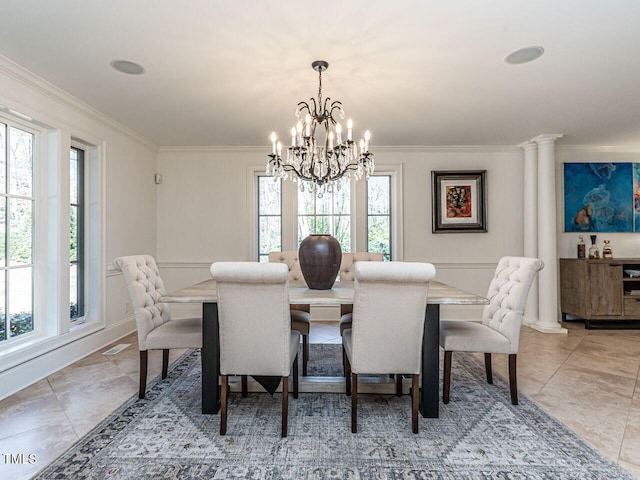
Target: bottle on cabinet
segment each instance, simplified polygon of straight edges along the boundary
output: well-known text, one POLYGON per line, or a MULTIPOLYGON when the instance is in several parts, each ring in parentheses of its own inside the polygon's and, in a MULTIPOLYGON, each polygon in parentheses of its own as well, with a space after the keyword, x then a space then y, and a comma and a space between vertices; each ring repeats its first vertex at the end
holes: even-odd
POLYGON ((586 249, 583 237, 582 235, 579 235, 579 240, 577 246, 577 258, 582 259, 584 259, 586 254, 586 249))
POLYGON ((612 248, 610 242, 610 240, 604 240, 604 245, 602 251, 602 258, 613 258, 612 248))
POLYGON ((596 246, 596 242, 597 236, 595 235, 590 235, 591 243, 591 245, 588 251, 588 255, 589 259, 596 259, 600 258, 600 253, 598 247, 596 246))

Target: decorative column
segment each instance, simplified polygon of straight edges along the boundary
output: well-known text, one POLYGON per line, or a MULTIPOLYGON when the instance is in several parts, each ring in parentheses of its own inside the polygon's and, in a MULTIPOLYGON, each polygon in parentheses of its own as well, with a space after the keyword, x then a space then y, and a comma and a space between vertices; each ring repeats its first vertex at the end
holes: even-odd
POLYGON ((555 141, 563 136, 562 134, 544 134, 531 139, 538 144, 538 184, 537 188, 538 196, 538 256, 545 264, 544 269, 538 273, 539 297, 538 321, 530 325, 534 329, 546 333, 567 333, 566 329, 561 326, 559 319, 558 284, 557 231, 557 217, 555 161, 555 141))
MULTIPOLYGON (((524 256, 534 258, 538 257, 538 154, 537 142, 529 141, 518 146, 524 150, 524 203, 523 207, 524 217, 524 229, 523 234, 524 252, 524 256)), ((536 277, 531 287, 527 301, 524 314, 523 323, 528 326, 539 321, 539 305, 538 278, 536 277)))

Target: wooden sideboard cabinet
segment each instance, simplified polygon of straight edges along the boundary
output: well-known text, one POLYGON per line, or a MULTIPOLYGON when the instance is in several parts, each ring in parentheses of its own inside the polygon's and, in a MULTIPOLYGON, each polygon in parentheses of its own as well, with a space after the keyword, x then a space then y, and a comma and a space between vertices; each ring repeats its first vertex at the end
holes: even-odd
POLYGON ((590 322, 595 321, 602 322, 640 320, 640 259, 615 259, 560 259, 560 296, 562 317, 565 321, 567 314, 584 319, 586 328, 590 328, 590 322))

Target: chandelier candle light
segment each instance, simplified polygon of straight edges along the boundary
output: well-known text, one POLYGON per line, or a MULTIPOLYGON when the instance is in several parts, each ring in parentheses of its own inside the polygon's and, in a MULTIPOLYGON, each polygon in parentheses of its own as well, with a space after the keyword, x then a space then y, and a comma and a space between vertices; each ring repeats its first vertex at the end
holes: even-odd
POLYGON ((344 140, 342 126, 333 116, 335 110, 342 120, 345 115, 340 101, 333 101, 328 97, 322 102, 322 72, 328 68, 327 61, 314 61, 311 66, 319 75, 318 99, 310 98, 310 103, 303 101, 298 103, 295 115, 298 120, 296 126, 291 129, 291 146, 287 147, 287 160, 282 159, 282 143, 278 140, 275 131, 271 134, 272 152, 269 156, 266 168, 267 175, 300 183, 300 190, 304 191, 305 183, 309 183, 309 189, 320 198, 325 193, 331 193, 334 187, 339 191, 344 178, 358 180, 365 174, 367 179, 374 171, 374 163, 373 154, 369 152, 370 131, 366 131, 358 146, 353 140, 353 123, 350 118, 347 122, 347 134, 344 140), (316 130, 319 124, 324 126, 325 136, 322 144, 318 144, 316 138, 316 130))

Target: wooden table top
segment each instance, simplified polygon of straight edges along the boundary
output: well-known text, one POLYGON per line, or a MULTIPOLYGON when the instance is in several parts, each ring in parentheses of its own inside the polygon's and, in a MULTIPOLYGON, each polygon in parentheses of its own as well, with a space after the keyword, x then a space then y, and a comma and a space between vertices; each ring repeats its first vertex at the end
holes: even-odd
MULTIPOLYGON (((291 283, 289 290, 289 300, 292 304, 329 305, 352 304, 354 296, 354 284, 350 282, 344 284, 337 281, 331 290, 310 290, 305 284, 291 283)), ((427 302, 428 304, 455 305, 481 305, 488 304, 488 300, 483 297, 437 281, 430 281, 427 302)), ((217 302, 216 283, 212 278, 167 294, 161 297, 158 301, 168 303, 208 303, 217 302)))

